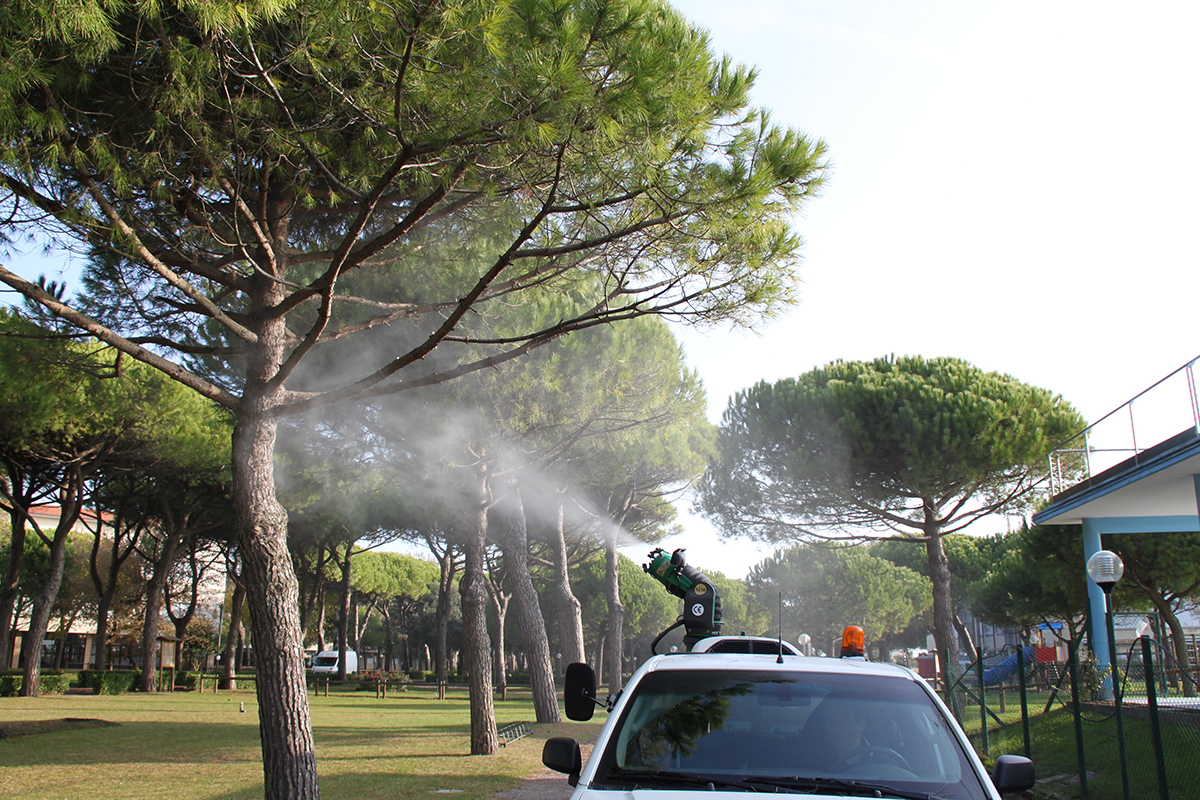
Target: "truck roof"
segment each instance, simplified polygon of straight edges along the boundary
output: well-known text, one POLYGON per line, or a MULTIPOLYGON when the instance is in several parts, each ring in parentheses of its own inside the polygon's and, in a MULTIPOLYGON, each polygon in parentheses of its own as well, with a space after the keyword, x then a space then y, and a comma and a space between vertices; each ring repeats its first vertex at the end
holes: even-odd
POLYGON ((734 653, 693 652, 666 654, 653 657, 642 666, 645 671, 676 670, 698 670, 721 669, 792 672, 796 671, 889 676, 901 677, 917 681, 922 680, 916 673, 906 667, 887 663, 829 657, 789 656, 785 652, 781 664, 777 655, 734 653))

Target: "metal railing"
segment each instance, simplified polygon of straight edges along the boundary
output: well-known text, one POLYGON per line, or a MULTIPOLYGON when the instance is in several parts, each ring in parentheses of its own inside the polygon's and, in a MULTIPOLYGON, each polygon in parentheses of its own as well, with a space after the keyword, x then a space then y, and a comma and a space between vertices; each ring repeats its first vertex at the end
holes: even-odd
POLYGON ((1147 451, 1189 429, 1193 434, 1200 429, 1200 409, 1195 372, 1200 356, 1197 356, 1055 448, 1049 457, 1049 479, 1051 496, 1057 495, 1076 483, 1094 477, 1111 468, 1128 461, 1136 465, 1147 451))

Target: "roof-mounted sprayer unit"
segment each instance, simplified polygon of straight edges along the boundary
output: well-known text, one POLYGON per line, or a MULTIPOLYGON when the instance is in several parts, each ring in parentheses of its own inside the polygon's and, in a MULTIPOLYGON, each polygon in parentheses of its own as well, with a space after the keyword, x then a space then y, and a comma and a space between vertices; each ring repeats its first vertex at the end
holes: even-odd
POLYGON ((684 549, 678 549, 669 555, 661 548, 655 548, 649 555, 651 562, 643 566, 643 570, 660 582, 672 594, 684 600, 683 613, 675 623, 658 635, 652 646, 652 652, 656 651, 657 644, 668 632, 681 625, 685 628, 684 644, 689 651, 699 641, 705 638, 719 635, 722 624, 721 599, 711 579, 694 568, 687 565, 684 558, 684 549))

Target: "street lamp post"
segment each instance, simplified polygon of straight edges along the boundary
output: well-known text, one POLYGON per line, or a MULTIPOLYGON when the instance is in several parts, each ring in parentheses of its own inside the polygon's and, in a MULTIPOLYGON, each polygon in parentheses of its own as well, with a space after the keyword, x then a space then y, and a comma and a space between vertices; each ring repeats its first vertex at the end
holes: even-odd
POLYGON ((1123 726, 1121 689, 1118 674, 1117 649, 1115 643, 1114 614, 1111 593, 1114 586, 1121 579, 1124 569, 1123 562, 1117 554, 1107 550, 1099 550, 1088 559, 1087 570, 1089 577, 1101 588, 1105 596, 1105 612, 1109 650, 1110 672, 1114 702, 1120 765, 1124 800, 1130 800, 1130 788, 1123 726))

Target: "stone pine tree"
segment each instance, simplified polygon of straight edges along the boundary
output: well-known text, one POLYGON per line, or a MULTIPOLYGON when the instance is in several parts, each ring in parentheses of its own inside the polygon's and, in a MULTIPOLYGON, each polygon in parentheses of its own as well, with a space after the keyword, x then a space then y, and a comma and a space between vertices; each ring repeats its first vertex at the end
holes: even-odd
POLYGON ((1029 630, 1043 624, 1063 624, 1059 637, 1073 646, 1081 640, 1086 630, 1088 600, 1083 541, 1080 529, 1074 526, 1035 526, 1023 525, 1021 529, 1004 535, 1002 553, 991 564, 969 599, 972 612, 980 619, 991 624, 1029 630))
POLYGON ((91 253, 86 303, 62 302, 6 268, 0 280, 65 320, 232 410, 233 493, 250 620, 259 666, 257 685, 266 797, 309 798, 319 794, 286 519, 272 482, 274 439, 280 418, 323 405, 397 392, 502 364, 572 330, 652 313, 707 319, 749 319, 791 300, 799 241, 788 221, 824 177, 823 144, 777 126, 747 103, 754 72, 713 56, 706 36, 661 0, 406 0, 384 4, 339 0, 184 0, 106 5, 32 0, 4 13, 0 76, 0 206, 9 231, 35 231, 91 253), (512 305, 530 287, 580 294, 582 314, 499 341, 474 336, 473 323, 491 308, 512 305), (368 341, 346 349, 336 375, 305 368, 307 357, 351 337, 368 341), (437 275, 435 290, 407 291, 405 275, 437 275), (490 246, 485 258, 471 245, 486 234, 490 246))
POLYGON ((918 573, 874 555, 866 548, 841 543, 833 546, 798 545, 782 550, 753 566, 746 577, 746 583, 759 602, 768 608, 780 607, 784 636, 792 640, 801 633, 808 633, 816 646, 836 656, 844 628, 851 623, 864 628, 869 645, 886 635, 900 632, 918 615, 927 610, 930 602, 929 583, 918 573))
POLYGON ((944 666, 952 680, 957 664, 951 577, 942 538, 987 514, 1019 508, 1045 473, 1045 459, 1052 448, 1085 426, 1081 417, 1061 396, 953 358, 889 357, 867 362, 837 362, 773 384, 764 382, 733 396, 723 417, 718 452, 701 487, 702 510, 730 535, 746 534, 773 542, 886 535, 923 543, 933 588, 934 631, 944 666))

